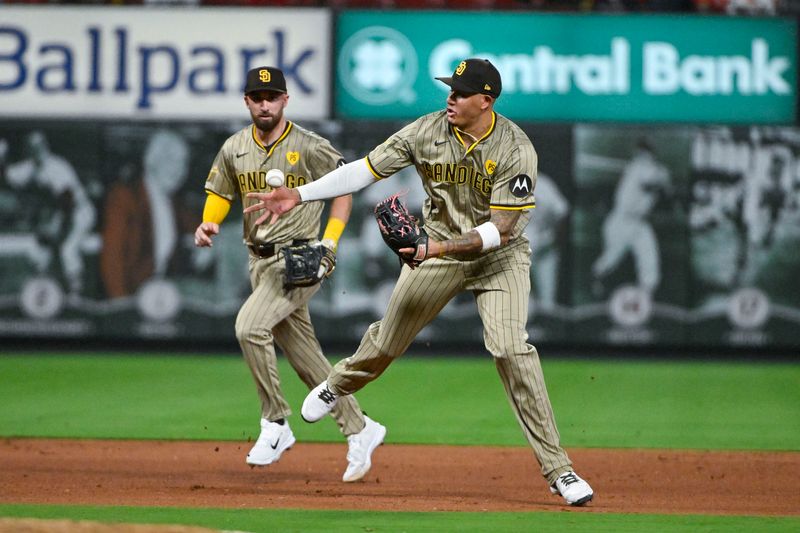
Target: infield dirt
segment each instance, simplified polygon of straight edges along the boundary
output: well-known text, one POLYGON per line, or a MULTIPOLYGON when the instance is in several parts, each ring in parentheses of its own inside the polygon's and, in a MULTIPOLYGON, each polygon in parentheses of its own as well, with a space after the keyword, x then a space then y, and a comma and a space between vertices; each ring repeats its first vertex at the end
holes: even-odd
POLYGON ((340 481, 345 465, 346 444, 296 444, 277 464, 252 470, 244 461, 249 442, 93 440, 6 438, 0 440, 0 503, 266 508, 293 508, 411 511, 542 511, 767 515, 800 516, 800 452, 747 452, 581 449, 568 449, 577 472, 592 484, 596 499, 583 508, 569 508, 560 497, 550 494, 530 449, 519 447, 466 447, 387 444, 375 451, 372 470, 362 482, 347 484, 340 481))

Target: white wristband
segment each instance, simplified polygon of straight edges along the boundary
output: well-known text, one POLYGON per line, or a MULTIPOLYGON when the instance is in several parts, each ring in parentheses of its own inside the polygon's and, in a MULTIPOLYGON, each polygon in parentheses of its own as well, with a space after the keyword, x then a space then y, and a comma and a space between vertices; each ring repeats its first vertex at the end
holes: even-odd
POLYGON ((486 222, 472 229, 474 229, 481 236, 482 242, 482 251, 493 249, 501 246, 501 237, 498 228, 491 222, 486 222))

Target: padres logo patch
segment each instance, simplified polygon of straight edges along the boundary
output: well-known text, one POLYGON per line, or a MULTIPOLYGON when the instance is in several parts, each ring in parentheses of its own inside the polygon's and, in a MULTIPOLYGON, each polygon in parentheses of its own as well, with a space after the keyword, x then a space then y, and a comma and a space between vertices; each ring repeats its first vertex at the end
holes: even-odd
POLYGON ((485 164, 485 168, 488 174, 491 175, 493 174, 496 168, 497 163, 491 160, 487 160, 485 164))
POLYGON ((462 61, 458 66, 456 70, 456 74, 460 76, 461 75, 462 75, 467 66, 466 61, 462 61))
POLYGON ((288 162, 292 165, 296 164, 299 160, 300 156, 299 152, 294 151, 296 152, 288 152, 286 155, 288 162))
POLYGON ((269 83, 271 80, 271 73, 266 69, 261 69, 263 70, 259 70, 259 80, 265 83, 269 83))
POLYGON ((532 180, 528 175, 520 174, 511 179, 509 183, 509 190, 514 197, 520 198, 524 198, 528 196, 532 193, 532 180))

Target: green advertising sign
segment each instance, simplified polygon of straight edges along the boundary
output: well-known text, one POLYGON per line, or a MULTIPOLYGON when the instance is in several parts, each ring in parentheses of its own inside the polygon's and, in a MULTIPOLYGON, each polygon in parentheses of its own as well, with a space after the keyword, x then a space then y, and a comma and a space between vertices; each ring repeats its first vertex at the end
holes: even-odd
POLYGON ((503 13, 392 12, 356 11, 342 13, 338 19, 336 65, 336 111, 338 116, 352 118, 409 118, 443 107, 448 88, 433 78, 450 75, 464 57, 490 58, 502 74, 503 90, 497 109, 506 116, 521 120, 712 123, 791 123, 795 122, 797 79, 796 24, 793 20, 687 16, 597 16, 503 13))

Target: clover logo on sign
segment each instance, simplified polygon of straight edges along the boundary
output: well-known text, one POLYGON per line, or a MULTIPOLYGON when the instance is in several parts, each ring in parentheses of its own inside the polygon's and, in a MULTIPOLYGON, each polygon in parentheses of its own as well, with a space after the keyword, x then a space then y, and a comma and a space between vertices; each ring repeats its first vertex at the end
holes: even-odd
POLYGON ((418 73, 418 62, 416 48, 406 36, 394 29, 382 26, 370 26, 355 33, 344 42, 338 58, 338 78, 344 90, 354 99, 369 106, 379 106, 398 103, 408 105, 416 102, 417 96, 414 86, 418 73))

